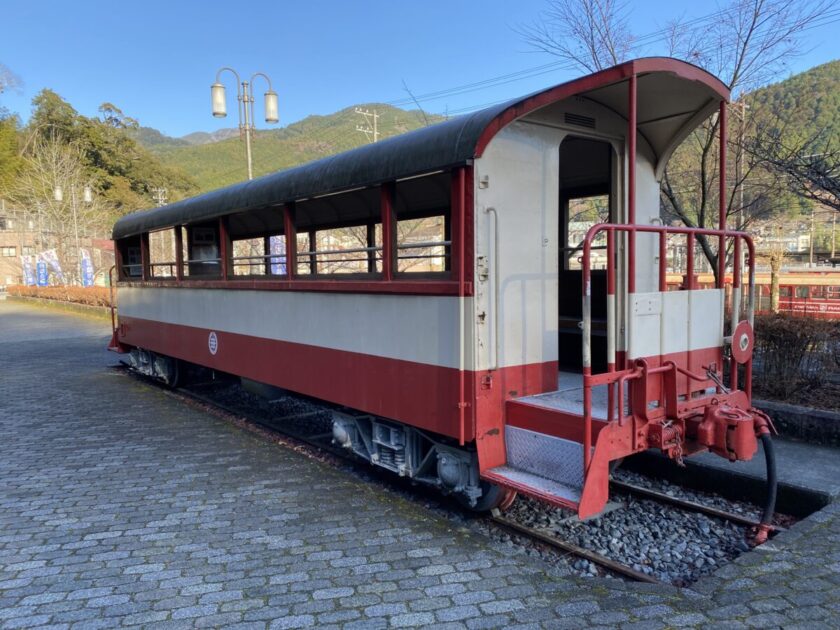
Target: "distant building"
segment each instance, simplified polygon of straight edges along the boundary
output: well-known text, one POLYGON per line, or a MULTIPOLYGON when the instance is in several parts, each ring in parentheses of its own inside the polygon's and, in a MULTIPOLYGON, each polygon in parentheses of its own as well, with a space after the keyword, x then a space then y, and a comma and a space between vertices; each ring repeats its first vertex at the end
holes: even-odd
POLYGON ((23 278, 21 256, 33 255, 37 254, 35 226, 32 221, 25 218, 21 212, 6 208, 0 209, 0 285, 22 284, 23 278))
MULTIPOLYGON (((50 234, 39 234, 35 220, 3 203, 0 207, 0 287, 24 283, 22 260, 21 256, 37 256, 41 251, 54 247, 50 234)), ((114 264, 113 242, 109 239, 85 237, 80 237, 80 246, 90 252, 95 272, 95 284, 107 284, 108 269, 114 264)))

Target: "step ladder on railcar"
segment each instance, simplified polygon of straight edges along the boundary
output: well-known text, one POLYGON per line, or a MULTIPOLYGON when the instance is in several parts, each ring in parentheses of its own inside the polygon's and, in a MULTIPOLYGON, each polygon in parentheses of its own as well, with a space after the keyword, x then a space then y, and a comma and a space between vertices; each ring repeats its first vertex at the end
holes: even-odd
MULTIPOLYGON (((748 408, 748 393, 738 392, 738 370, 733 357, 730 371, 734 376, 729 388, 722 383, 722 364, 695 364, 669 360, 661 354, 650 362, 642 357, 616 369, 615 233, 632 235, 635 231, 658 234, 661 254, 658 292, 629 296, 628 340, 639 317, 653 316, 662 339, 668 334, 685 341, 688 348, 698 325, 691 323, 691 311, 704 300, 703 327, 717 339, 716 347, 732 340, 723 336, 724 291, 698 291, 690 279, 686 291, 666 297, 664 242, 671 235, 685 236, 687 248, 693 248, 695 235, 704 231, 709 236, 734 239, 737 255, 741 233, 651 226, 631 226, 623 224, 597 224, 587 234, 584 258, 583 319, 582 323, 583 373, 560 372, 557 390, 507 401, 505 423, 506 463, 483 472, 484 479, 576 512, 581 519, 596 515, 604 509, 609 497, 610 462, 655 446, 673 458, 680 462, 690 424, 692 441, 701 449, 716 449, 710 434, 699 438, 696 431, 710 398, 725 392, 727 396, 741 396, 736 399, 742 408, 748 408), (607 231, 607 371, 592 374, 591 344, 592 326, 588 260, 592 239, 598 232, 607 231), (666 325, 674 316, 664 305, 681 305, 688 321, 666 325)), ((732 291, 731 330, 735 330, 740 311, 739 290, 732 291)), ((754 264, 750 255, 750 295, 746 310, 748 320, 752 321, 754 264)), ((740 271, 735 272, 735 288, 740 287, 740 271)))

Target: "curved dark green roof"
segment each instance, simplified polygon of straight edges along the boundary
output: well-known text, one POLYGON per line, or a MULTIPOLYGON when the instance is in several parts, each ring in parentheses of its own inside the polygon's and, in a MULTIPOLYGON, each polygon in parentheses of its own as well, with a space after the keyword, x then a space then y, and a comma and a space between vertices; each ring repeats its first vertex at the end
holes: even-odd
POLYGON ((164 227, 217 218, 231 213, 281 204, 286 202, 363 186, 376 185, 387 181, 462 164, 474 157, 477 140, 488 124, 510 104, 505 103, 312 162, 233 185, 154 209, 133 213, 122 218, 114 225, 113 238, 118 239, 164 227))
MULTIPOLYGON (((479 156, 493 135, 510 122, 550 103, 585 92, 590 100, 603 102, 619 114, 627 99, 616 91, 616 86, 633 74, 650 74, 667 75, 695 84, 691 103, 679 106, 702 113, 715 101, 728 99, 729 91, 717 78, 690 64, 669 58, 648 58, 632 61, 519 98, 472 113, 306 164, 233 185, 161 207, 130 214, 118 220, 113 229, 113 239, 119 239, 162 228, 214 219, 229 214, 274 206, 289 202, 350 189, 376 185, 385 182, 457 166, 479 156)), ((652 124, 660 125, 661 141, 650 135, 645 138, 657 145, 686 132, 695 121, 683 124, 680 120, 665 129, 661 128, 662 112, 657 112, 652 124)), ((640 101, 640 122, 644 108, 662 107, 661 99, 654 95, 651 106, 640 101)))

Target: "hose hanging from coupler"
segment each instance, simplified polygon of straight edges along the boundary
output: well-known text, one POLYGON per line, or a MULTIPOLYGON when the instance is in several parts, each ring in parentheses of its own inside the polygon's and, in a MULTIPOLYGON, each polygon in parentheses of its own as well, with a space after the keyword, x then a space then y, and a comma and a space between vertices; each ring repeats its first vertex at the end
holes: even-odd
POLYGON ((757 545, 763 544, 767 540, 769 533, 772 528, 772 522, 775 511, 775 507, 777 495, 777 476, 775 454, 772 439, 768 429, 758 433, 762 444, 766 467, 766 496, 764 510, 758 527, 755 535, 754 540, 757 545))

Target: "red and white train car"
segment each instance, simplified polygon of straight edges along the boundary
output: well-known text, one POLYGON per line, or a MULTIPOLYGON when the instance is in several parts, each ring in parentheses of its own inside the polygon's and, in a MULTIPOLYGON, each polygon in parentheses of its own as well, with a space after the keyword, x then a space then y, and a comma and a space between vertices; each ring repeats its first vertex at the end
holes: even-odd
MULTIPOLYGON (((782 314, 794 315, 817 319, 840 319, 840 271, 829 270, 827 271, 793 271, 781 272, 779 278, 779 297, 778 312, 782 314)), ((755 273, 755 311, 760 314, 771 314, 771 274, 765 273, 755 273)), ((675 291, 683 286, 686 276, 679 274, 668 274, 668 287, 675 291)), ((698 274, 696 281, 699 287, 709 288, 715 286, 714 274, 698 274)), ((732 277, 730 273, 726 277, 726 288, 731 289, 732 277)))
POLYGON ((609 462, 654 446, 676 458, 707 448, 733 460, 751 458, 767 428, 765 417, 751 409, 749 388, 752 303, 734 305, 732 321, 724 322, 725 294, 721 287, 667 291, 664 242, 675 234, 692 244, 698 233, 747 249, 746 284, 752 276, 753 249, 748 235, 729 231, 664 228, 659 218, 659 179, 672 152, 704 119, 717 114, 724 135, 728 90, 717 78, 690 64, 664 57, 631 61, 510 102, 325 159, 120 219, 114 227, 119 273, 119 320, 112 347, 131 352, 136 367, 171 381, 180 360, 202 365, 341 405, 334 422, 335 440, 374 463, 456 494, 475 507, 486 509, 522 492, 591 516, 607 502, 609 462), (724 384, 724 364, 745 364, 745 380, 735 368, 724 384), (591 228, 580 238, 580 216, 590 217, 591 228), (596 254, 605 269, 589 269, 596 254))

